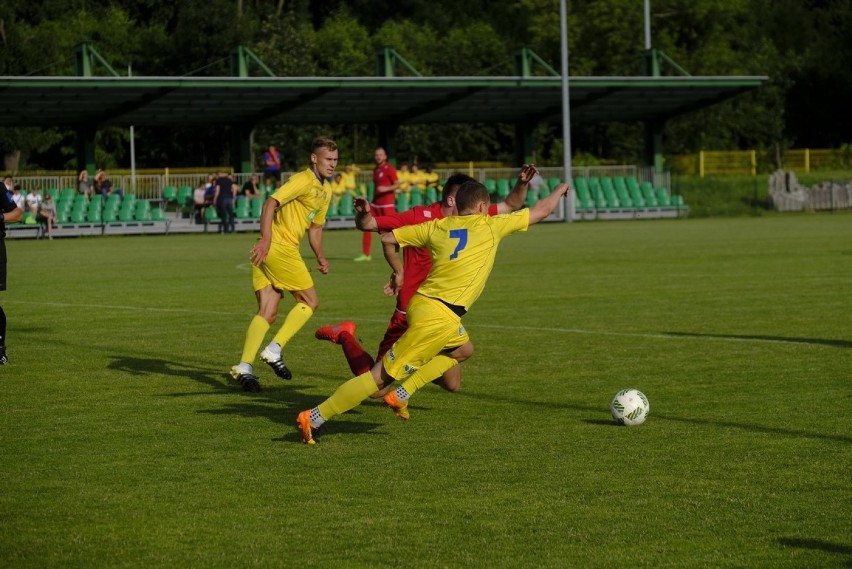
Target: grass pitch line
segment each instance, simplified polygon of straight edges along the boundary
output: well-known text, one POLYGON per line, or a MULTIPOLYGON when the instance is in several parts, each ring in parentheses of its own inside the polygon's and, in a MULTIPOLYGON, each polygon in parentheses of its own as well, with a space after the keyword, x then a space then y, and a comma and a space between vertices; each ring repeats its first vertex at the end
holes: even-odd
MULTIPOLYGON (((575 328, 535 327, 514 326, 513 329, 534 332, 540 332, 654 339, 671 340, 694 340, 770 344, 817 345, 852 348, 852 341, 839 340, 758 336, 687 333, 642 333, 579 329, 575 328)), ((36 305, 69 308, 102 309, 111 310, 130 310, 148 312, 179 313, 187 313, 234 317, 241 317, 253 314, 253 312, 211 311, 203 311, 187 308, 164 308, 123 305, 92 304, 24 301, 20 300, 5 301, 12 304, 36 305)), ((366 317, 357 317, 358 322, 385 322, 388 320, 366 317)), ((504 326, 478 323, 476 328, 504 329, 504 326)), ((352 317, 348 316, 329 317, 323 320, 332 321, 352 317)))

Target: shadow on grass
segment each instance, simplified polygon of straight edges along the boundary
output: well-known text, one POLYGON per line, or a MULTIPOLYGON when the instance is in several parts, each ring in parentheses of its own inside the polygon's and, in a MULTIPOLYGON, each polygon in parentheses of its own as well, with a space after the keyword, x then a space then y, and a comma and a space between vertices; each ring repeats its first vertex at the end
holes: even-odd
MULTIPOLYGON (((304 382, 276 380, 276 384, 263 386, 261 392, 246 392, 227 375, 218 370, 203 370, 191 365, 154 358, 112 356, 113 360, 107 368, 138 376, 154 375, 178 377, 182 379, 190 379, 213 389, 202 394, 242 395, 247 398, 241 402, 228 403, 217 409, 200 410, 196 412, 213 415, 232 415, 250 418, 262 418, 274 423, 293 427, 292 432, 286 432, 283 437, 274 440, 279 441, 301 443, 301 437, 295 427, 295 417, 299 411, 314 407, 326 397, 303 393, 303 389, 312 386, 304 382)), ((322 428, 321 433, 385 435, 373 431, 384 424, 339 420, 335 419, 322 428)), ((169 394, 172 398, 199 394, 185 392, 169 394)), ((353 409, 347 415, 359 415, 360 411, 353 409)), ((372 405, 381 405, 379 400, 372 405)), ((388 410, 389 420, 393 417, 388 410)))
MULTIPOLYGON (((727 421, 673 416, 668 414, 653 413, 653 408, 649 420, 663 420, 693 424, 737 429, 750 432, 841 442, 848 444, 852 443, 852 437, 839 434, 829 434, 793 429, 788 429, 727 421)), ((503 397, 481 393, 472 394, 461 390, 456 396, 466 397, 527 406, 537 409, 547 408, 557 410, 567 410, 602 413, 605 408, 571 403, 562 403, 544 402, 503 397)), ((601 419, 582 419, 584 423, 597 425, 616 426, 614 422, 601 419)))
POLYGON ((770 342, 815 345, 820 345, 848 349, 852 348, 852 341, 814 338, 802 338, 764 335, 745 335, 723 334, 711 334, 680 332, 663 332, 667 335, 679 337, 692 337, 699 338, 703 337, 721 339, 744 340, 758 340, 770 342))
POLYGON ((782 546, 795 548, 817 550, 829 553, 851 556, 846 561, 846 567, 852 567, 852 546, 835 543, 820 539, 806 538, 779 537, 776 541, 782 546))
POLYGON ((106 368, 138 376, 154 375, 173 376, 183 378, 188 378, 211 387, 219 389, 226 387, 218 378, 222 376, 220 372, 213 370, 206 370, 200 369, 195 365, 169 361, 162 359, 119 356, 110 356, 113 360, 106 368))

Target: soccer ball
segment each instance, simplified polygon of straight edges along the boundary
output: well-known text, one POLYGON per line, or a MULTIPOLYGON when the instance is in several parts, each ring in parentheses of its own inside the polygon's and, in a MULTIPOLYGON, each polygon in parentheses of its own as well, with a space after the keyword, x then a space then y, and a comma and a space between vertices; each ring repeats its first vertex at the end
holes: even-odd
POLYGON ((635 426, 644 423, 650 411, 650 405, 646 396, 641 392, 636 389, 622 389, 617 393, 612 401, 610 408, 613 419, 620 425, 635 426))

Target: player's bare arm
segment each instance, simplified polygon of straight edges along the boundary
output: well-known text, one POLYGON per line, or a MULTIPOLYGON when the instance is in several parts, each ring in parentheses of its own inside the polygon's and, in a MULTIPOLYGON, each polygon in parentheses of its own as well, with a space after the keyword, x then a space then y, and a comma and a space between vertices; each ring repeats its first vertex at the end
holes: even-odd
POLYGON ((275 213, 280 204, 275 198, 270 197, 264 203, 262 210, 260 222, 260 239, 250 250, 250 260, 254 265, 259 266, 264 262, 268 254, 271 243, 272 231, 272 225, 275 213))
POLYGON ((377 231, 378 229, 375 219, 372 215, 369 201, 364 197, 359 196, 354 199, 354 209, 356 213, 355 222, 358 229, 362 231, 377 231))
POLYGON ((329 271, 329 264, 323 253, 323 244, 322 240, 323 230, 323 225, 311 224, 308 230, 308 237, 309 243, 317 259, 318 269, 321 274, 327 274, 329 271))
POLYGON ((555 209, 560 201, 571 189, 568 184, 563 183, 556 186, 552 193, 537 202, 530 207, 529 216, 529 225, 535 224, 549 216, 555 209))
POLYGON ((524 164, 521 169, 519 176, 513 189, 503 202, 497 204, 498 214, 510 213, 521 208, 525 204, 529 184, 533 177, 539 173, 538 168, 533 164, 524 164))
POLYGON ((379 186, 375 188, 375 194, 382 194, 390 192, 394 192, 399 189, 400 185, 399 181, 387 186, 379 186))
POLYGON ((386 260, 391 268, 393 272, 389 281, 385 286, 385 294, 392 296, 397 294, 402 287, 404 280, 403 261, 400 256, 398 244, 394 235, 392 232, 382 234, 383 252, 386 260))

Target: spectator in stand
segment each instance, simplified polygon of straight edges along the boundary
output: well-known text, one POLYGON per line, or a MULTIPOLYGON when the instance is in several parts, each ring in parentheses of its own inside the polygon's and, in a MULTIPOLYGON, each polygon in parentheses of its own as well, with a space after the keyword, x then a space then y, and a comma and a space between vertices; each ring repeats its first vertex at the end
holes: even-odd
POLYGON ((93 182, 89 179, 89 174, 87 170, 81 170, 78 176, 78 192, 86 196, 89 201, 92 197, 94 192, 93 182))
POLYGON ((234 201, 239 190, 239 186, 226 173, 221 172, 215 183, 215 188, 214 201, 217 212, 221 220, 219 228, 219 233, 231 233, 235 231, 235 220, 234 201))
POLYGON ((439 177, 438 173, 433 171, 433 167, 430 165, 425 168, 424 176, 426 180, 426 188, 435 188, 437 191, 439 184, 439 177))
POLYGON ((57 221, 57 211, 52 196, 49 194, 44 197, 38 211, 37 220, 42 225, 46 226, 48 238, 52 240, 52 230, 57 221))
POLYGON ((356 175, 360 170, 355 164, 349 164, 344 167, 344 171, 342 174, 342 182, 347 192, 354 196, 357 196, 357 182, 356 175))
POLYGON ((262 197, 265 199, 269 197, 273 193, 274 193, 277 187, 273 179, 269 177, 265 177, 262 197))
POLYGON ((35 219, 37 216, 40 205, 41 206, 43 199, 40 192, 40 189, 37 185, 33 187, 30 193, 27 194, 25 199, 27 207, 32 217, 35 219))
POLYGON ((425 173, 421 172, 417 164, 416 163, 411 166, 410 178, 410 182, 411 188, 416 188, 423 192, 425 191, 427 182, 426 178, 425 173))
POLYGON ((403 192, 406 194, 410 194, 411 184, 411 172, 409 171, 409 167, 407 163, 403 163, 397 172, 397 177, 399 181, 399 192, 403 192))
POLYGON ((103 170, 99 170, 96 174, 95 178, 94 191, 100 194, 105 201, 107 200, 109 196, 115 193, 123 197, 123 191, 118 188, 113 188, 112 184, 108 177, 107 172, 103 170))
POLYGON ((328 211, 336 211, 344 194, 345 194, 347 190, 341 173, 336 173, 330 185, 332 193, 331 205, 328 211))
POLYGON ((21 188, 20 185, 14 185, 14 186, 10 194, 11 199, 18 209, 25 210, 25 200, 24 196, 21 192, 21 188))
POLYGON ((205 206, 214 206, 214 199, 216 188, 216 176, 213 174, 209 174, 207 180, 205 187, 205 206))
POLYGON ((195 222, 199 224, 204 223, 205 217, 205 210, 208 205, 206 197, 207 183, 206 179, 202 179, 198 187, 194 190, 193 195, 194 216, 195 222))
POLYGON ((249 199, 261 196, 261 189, 258 180, 258 175, 252 174, 247 182, 243 186, 241 191, 243 196, 249 199))
POLYGON ((269 145, 268 149, 264 156, 265 167, 263 176, 274 179, 276 182, 280 182, 281 162, 281 155, 277 148, 273 145, 269 145))
MULTIPOLYGON (((391 215, 395 213, 395 192, 401 186, 395 169, 387 160, 385 148, 379 147, 375 149, 374 158, 376 165, 373 172, 374 192, 371 206, 375 211, 375 215, 391 215)), ((372 257, 370 253, 372 238, 371 232, 364 232, 362 238, 362 254, 353 260, 357 262, 370 261, 372 257)))

